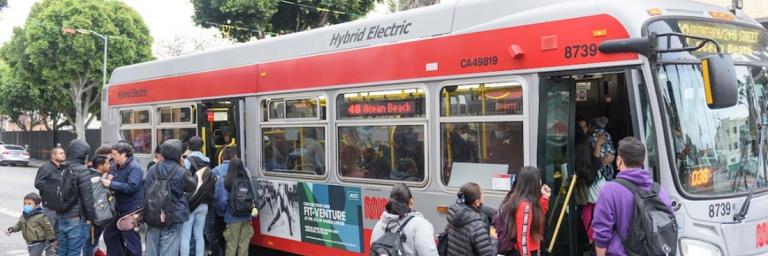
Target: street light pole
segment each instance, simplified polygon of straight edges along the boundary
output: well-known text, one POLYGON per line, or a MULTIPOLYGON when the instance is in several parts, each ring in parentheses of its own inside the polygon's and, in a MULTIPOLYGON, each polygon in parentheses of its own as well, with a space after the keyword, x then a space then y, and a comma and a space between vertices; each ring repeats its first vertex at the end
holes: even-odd
POLYGON ((69 34, 73 34, 77 33, 84 34, 91 34, 96 36, 102 39, 104 43, 103 52, 103 65, 102 72, 103 70, 102 84, 104 88, 106 86, 107 72, 107 68, 108 46, 108 42, 109 36, 98 33, 98 32, 86 29, 61 28, 63 32, 69 34))

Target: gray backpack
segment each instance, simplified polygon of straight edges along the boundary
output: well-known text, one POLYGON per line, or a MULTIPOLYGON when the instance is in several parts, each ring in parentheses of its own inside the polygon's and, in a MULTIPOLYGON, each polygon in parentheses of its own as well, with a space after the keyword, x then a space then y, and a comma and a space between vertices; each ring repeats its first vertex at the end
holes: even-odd
POLYGON ((371 244, 370 252, 370 256, 400 256, 405 255, 402 244, 405 242, 406 238, 402 232, 403 228, 407 225, 410 220, 415 217, 411 216, 402 223, 399 227, 396 232, 392 232, 392 227, 385 227, 385 234, 371 244))
POLYGON ((110 194, 108 189, 103 186, 99 177, 94 177, 90 179, 93 193, 94 203, 95 217, 93 221, 94 224, 100 227, 103 227, 113 222, 113 221, 116 216, 115 203, 113 198, 110 194))

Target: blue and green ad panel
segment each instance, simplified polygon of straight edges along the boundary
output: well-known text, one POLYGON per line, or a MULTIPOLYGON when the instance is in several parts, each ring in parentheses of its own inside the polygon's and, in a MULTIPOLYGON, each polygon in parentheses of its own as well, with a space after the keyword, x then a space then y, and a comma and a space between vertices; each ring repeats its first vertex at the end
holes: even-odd
POLYGON ((300 182, 298 190, 299 198, 299 213, 301 225, 301 241, 345 250, 353 252, 362 252, 362 201, 360 188, 300 182))

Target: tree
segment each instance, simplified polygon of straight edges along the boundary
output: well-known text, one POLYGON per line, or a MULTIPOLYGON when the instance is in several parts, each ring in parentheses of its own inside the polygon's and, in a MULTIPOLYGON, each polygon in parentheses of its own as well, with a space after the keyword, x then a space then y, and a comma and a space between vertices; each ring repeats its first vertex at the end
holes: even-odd
POLYGON ((5 7, 7 7, 7 0, 0 0, 0 10, 1 10, 5 7))
POLYGON ((62 28, 88 29, 109 36, 108 51, 108 73, 116 67, 151 60, 151 38, 147 27, 138 13, 120 1, 82 0, 45 0, 34 5, 24 26, 15 31, 11 41, 3 47, 2 54, 20 83, 36 89, 40 94, 31 96, 43 98, 52 109, 40 108, 40 112, 55 113, 63 115, 71 123, 80 139, 85 139, 85 128, 89 122, 99 115, 101 98, 102 82, 103 40, 92 34, 62 34, 62 28))
POLYGON ((232 45, 231 41, 225 39, 217 36, 212 36, 197 34, 177 34, 171 39, 159 41, 155 44, 154 52, 154 56, 160 59, 188 54, 207 50, 208 49, 221 46, 232 45))
POLYGON ((386 1, 389 11, 392 13, 421 7, 428 6, 436 4, 440 2, 439 0, 388 0, 386 1))
POLYGON ((265 37, 267 33, 283 34, 296 32, 318 27, 350 21, 361 17, 374 8, 375 0, 252 0, 248 1, 236 0, 192 0, 195 11, 193 18, 196 24, 206 28, 217 27, 224 36, 239 42, 245 42, 255 37, 260 39, 265 37))

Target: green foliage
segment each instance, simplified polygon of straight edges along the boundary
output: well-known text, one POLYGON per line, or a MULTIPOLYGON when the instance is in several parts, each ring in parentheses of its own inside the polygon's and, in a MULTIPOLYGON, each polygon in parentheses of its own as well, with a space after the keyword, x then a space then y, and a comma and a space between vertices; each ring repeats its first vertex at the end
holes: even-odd
POLYGON ((217 27, 223 35, 239 42, 245 42, 254 37, 263 38, 265 33, 286 34, 324 26, 326 25, 347 22, 361 17, 374 8, 375 0, 192 0, 195 9, 194 22, 203 27, 217 27))
MULTIPOLYGON (((104 35, 110 35, 108 46, 108 73, 116 67, 151 60, 151 39, 148 29, 140 15, 122 2, 110 0, 45 0, 34 5, 24 27, 15 28, 13 38, 0 49, 0 55, 10 67, 12 84, 2 89, 13 92, 16 86, 29 88, 28 95, 15 95, 27 102, 24 108, 30 108, 41 113, 63 113, 71 122, 83 124, 89 113, 98 114, 102 86, 103 40, 93 34, 67 34, 62 32, 62 28, 75 28, 96 31, 104 35), (42 100, 41 104, 34 103, 42 100)), ((76 125, 79 134, 83 126, 76 125)))
POLYGON ((1 10, 5 7, 7 7, 7 0, 0 0, 0 10, 1 10))

